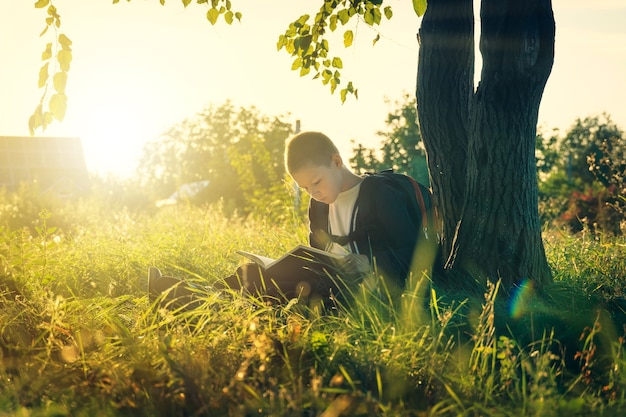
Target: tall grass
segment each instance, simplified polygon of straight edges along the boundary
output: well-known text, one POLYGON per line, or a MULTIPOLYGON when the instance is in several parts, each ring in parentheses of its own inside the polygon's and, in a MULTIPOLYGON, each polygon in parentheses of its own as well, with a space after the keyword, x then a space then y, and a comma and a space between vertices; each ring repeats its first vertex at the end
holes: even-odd
POLYGON ((147 299, 146 268, 156 264, 166 273, 205 285, 231 273, 242 260, 234 251, 241 248, 274 256, 307 239, 305 227, 277 226, 259 220, 225 217, 218 207, 205 209, 183 205, 150 212, 105 209, 90 201, 40 212, 27 228, 2 226, 0 235, 0 415, 107 416, 111 415, 162 416, 220 415, 327 416, 354 415, 410 416, 499 416, 622 415, 626 410, 624 398, 624 279, 626 275, 625 240, 587 235, 575 236, 546 232, 546 247, 556 283, 539 293, 528 282, 520 286, 513 297, 505 297, 496 283, 482 296, 444 293, 424 277, 416 277, 399 300, 382 283, 354 288, 351 297, 323 311, 298 299, 278 306, 228 291, 210 292, 201 297, 202 305, 197 309, 173 311, 147 299), (74 222, 57 222, 71 212, 74 222))

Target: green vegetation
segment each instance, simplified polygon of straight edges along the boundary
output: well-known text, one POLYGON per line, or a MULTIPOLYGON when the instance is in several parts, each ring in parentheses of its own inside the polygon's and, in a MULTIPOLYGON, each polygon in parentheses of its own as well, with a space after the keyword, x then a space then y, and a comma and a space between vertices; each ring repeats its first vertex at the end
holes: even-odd
MULTIPOLYGON (((623 339, 625 319, 626 240, 587 232, 577 238, 554 230, 546 233, 545 244, 556 282, 539 295, 530 284, 520 286, 509 298, 495 285, 484 294, 448 294, 418 278, 399 303, 391 306, 385 297, 358 288, 351 303, 323 313, 297 301, 278 307, 236 294, 211 293, 201 309, 177 313, 150 304, 145 293, 147 266, 158 265, 167 273, 205 284, 231 273, 241 260, 233 251, 243 248, 276 255, 307 238, 303 224, 294 228, 293 221, 271 224, 255 218, 227 217, 219 204, 208 208, 181 204, 151 211, 124 209, 95 196, 78 203, 45 202, 51 210, 33 214, 28 225, 0 228, 0 415, 32 416, 179 415, 334 415, 374 415, 397 416, 436 415, 498 416, 543 415, 619 415, 626 411, 623 339)), ((4 225, 20 199, 5 199, 0 214, 4 225)))
POLYGON ((622 129, 615 124, 607 113, 602 115, 577 119, 563 136, 555 129, 550 135, 540 132, 537 137, 537 163, 539 174, 539 186, 540 210, 544 223, 567 227, 570 231, 577 232, 586 227, 590 229, 618 235, 624 233, 621 229, 626 226, 626 162, 624 155, 626 137, 622 129))

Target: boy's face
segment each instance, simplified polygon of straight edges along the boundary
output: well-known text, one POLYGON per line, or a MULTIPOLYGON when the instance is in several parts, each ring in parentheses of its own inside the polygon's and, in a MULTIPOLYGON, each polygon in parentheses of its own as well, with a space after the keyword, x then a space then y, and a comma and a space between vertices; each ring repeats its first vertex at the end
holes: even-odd
POLYGON ((333 155, 329 165, 316 165, 311 163, 290 174, 299 187, 305 190, 313 199, 326 204, 330 204, 334 202, 341 191, 343 186, 342 163, 341 158, 337 155, 333 155))

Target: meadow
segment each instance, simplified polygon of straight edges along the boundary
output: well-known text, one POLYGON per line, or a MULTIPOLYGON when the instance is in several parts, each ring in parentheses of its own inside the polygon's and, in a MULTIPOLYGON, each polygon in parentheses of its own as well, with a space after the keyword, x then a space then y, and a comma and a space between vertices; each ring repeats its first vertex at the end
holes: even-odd
MULTIPOLYGON (((511 296, 503 296, 497 283, 478 295, 444 292, 418 276, 396 304, 381 293, 358 286, 348 300, 322 310, 297 299, 278 306, 230 292, 209 292, 199 309, 175 312, 147 300, 147 268, 155 264, 165 273, 206 285, 231 273, 244 260, 234 253, 238 248, 274 256, 306 240, 305 222, 292 218, 278 225, 256 219, 225 215, 219 206, 208 208, 180 205, 142 211, 111 209, 89 200, 41 210, 24 226, 0 225, 0 416, 529 416, 624 415, 626 379, 624 345, 626 314, 626 239, 586 233, 574 235, 551 229, 545 231, 545 244, 555 283, 539 292, 526 282, 511 296)), ((8 219, 14 208, 6 201, 0 211, 8 219)))

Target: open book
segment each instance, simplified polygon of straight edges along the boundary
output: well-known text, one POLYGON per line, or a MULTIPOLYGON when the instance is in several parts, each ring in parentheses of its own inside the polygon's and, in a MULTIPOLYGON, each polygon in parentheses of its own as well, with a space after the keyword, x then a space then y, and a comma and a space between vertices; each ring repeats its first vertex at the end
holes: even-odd
POLYGON ((307 269, 320 272, 325 269, 331 270, 337 267, 338 261, 342 260, 342 256, 311 247, 302 245, 298 245, 277 259, 273 259, 268 257, 244 251, 238 250, 237 253, 249 259, 259 265, 263 270, 271 272, 294 272, 300 269, 307 269))

